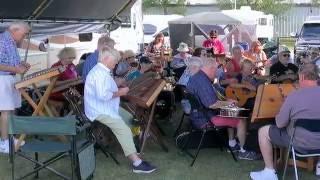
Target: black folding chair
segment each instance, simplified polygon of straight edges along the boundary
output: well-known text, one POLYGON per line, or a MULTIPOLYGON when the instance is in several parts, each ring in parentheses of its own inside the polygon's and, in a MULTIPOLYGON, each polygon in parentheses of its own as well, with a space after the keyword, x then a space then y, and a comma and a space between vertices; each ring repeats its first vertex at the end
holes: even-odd
MULTIPOLYGON (((191 105, 191 112, 195 112, 195 111, 204 113, 207 120, 207 125, 206 123, 205 127, 200 129, 193 126, 191 121, 190 124, 189 135, 183 148, 181 149, 194 159, 192 161, 190 165, 191 166, 193 166, 199 153, 201 148, 202 148, 204 138, 206 134, 210 131, 214 131, 217 135, 217 142, 221 150, 225 147, 229 150, 235 162, 237 159, 230 147, 225 143, 223 139, 222 133, 221 131, 226 129, 229 127, 221 127, 215 126, 210 122, 211 118, 208 114, 211 109, 205 108, 198 99, 196 96, 190 93, 187 93, 186 96, 189 101, 191 105), (196 133, 197 132, 201 132, 201 138, 196 151, 195 155, 191 154, 187 149, 188 146, 191 141, 192 135, 196 133)), ((191 120, 190 117, 189 120, 191 120)))
POLYGON ((100 129, 98 133, 93 133, 94 129, 102 123, 98 122, 93 122, 89 120, 86 116, 84 112, 84 105, 83 98, 79 92, 74 88, 69 88, 69 90, 64 93, 66 100, 70 103, 72 110, 74 113, 77 119, 79 119, 79 123, 84 124, 89 123, 91 124, 91 128, 90 128, 88 133, 89 133, 95 143, 95 147, 101 150, 103 154, 107 157, 109 157, 109 156, 113 159, 115 163, 119 165, 120 164, 118 160, 115 157, 108 149, 108 147, 101 142, 102 137, 103 133, 108 127, 104 125, 100 127, 104 127, 100 129))
POLYGON ((283 175, 282 179, 284 180, 285 179, 290 153, 292 154, 293 162, 294 162, 295 178, 297 180, 299 179, 298 176, 297 166, 296 161, 296 157, 306 158, 307 157, 313 157, 320 156, 320 148, 315 150, 311 150, 305 149, 303 153, 296 150, 295 147, 294 140, 296 129, 297 128, 302 128, 308 131, 315 133, 320 133, 320 119, 299 119, 295 121, 293 127, 293 132, 291 136, 290 137, 290 142, 288 148, 288 152, 286 157, 286 161, 283 175))
MULTIPOLYGON (((185 117, 189 117, 190 112, 185 112, 184 109, 178 125, 177 129, 176 129, 174 134, 173 137, 176 137, 179 133, 185 118, 185 117)), ((187 94, 186 87, 181 85, 179 87, 179 94, 181 95, 181 99, 187 99, 187 94)))

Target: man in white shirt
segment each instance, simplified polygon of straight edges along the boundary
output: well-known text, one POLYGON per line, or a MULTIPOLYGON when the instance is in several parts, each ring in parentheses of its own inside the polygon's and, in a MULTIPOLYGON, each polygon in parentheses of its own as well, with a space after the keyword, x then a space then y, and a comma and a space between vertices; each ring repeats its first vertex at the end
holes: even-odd
POLYGON ((105 47, 100 49, 99 56, 99 61, 97 65, 92 68, 86 78, 84 94, 84 98, 85 112, 86 116, 92 121, 96 120, 109 127, 115 135, 119 142, 124 152, 125 156, 129 158, 133 163, 133 172, 138 173, 150 173, 156 170, 156 168, 145 161, 142 161, 137 155, 136 149, 133 140, 132 133, 130 129, 124 121, 125 117, 121 117, 122 113, 119 114, 119 109, 120 97, 126 95, 130 89, 128 87, 120 88, 119 89, 117 85, 112 76, 112 71, 118 62, 120 58, 119 54, 116 50, 109 47, 105 47))

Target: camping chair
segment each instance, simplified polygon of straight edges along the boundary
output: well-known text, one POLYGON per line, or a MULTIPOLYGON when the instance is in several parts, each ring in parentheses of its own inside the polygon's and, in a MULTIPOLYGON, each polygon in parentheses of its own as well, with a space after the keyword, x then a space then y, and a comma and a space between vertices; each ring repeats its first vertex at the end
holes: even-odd
POLYGON ((76 120, 74 117, 54 118, 50 117, 24 116, 11 116, 9 123, 9 134, 10 156, 10 160, 12 171, 12 179, 15 179, 15 156, 17 155, 21 157, 34 163, 35 165, 34 169, 30 172, 17 179, 23 179, 33 174, 37 177, 40 170, 45 168, 50 171, 64 179, 74 179, 75 177, 77 163, 76 160, 77 155, 76 134, 76 120), (71 177, 67 177, 67 176, 48 166, 68 155, 70 156, 71 160, 71 177), (18 135, 20 134, 33 135, 36 137, 31 139, 27 139, 25 145, 15 152, 14 143, 14 135, 18 135), (59 135, 70 137, 70 141, 66 143, 50 140, 46 137, 41 138, 38 136, 56 136, 59 135), (57 153, 56 155, 40 163, 38 153, 57 153), (35 157, 33 158, 27 155, 34 152, 35 157))
MULTIPOLYGON (((229 127, 219 127, 212 124, 209 117, 208 112, 212 109, 205 108, 200 102, 195 95, 191 94, 192 93, 187 93, 186 96, 189 101, 191 105, 191 112, 195 112, 195 111, 199 112, 203 112, 205 114, 207 121, 207 125, 206 123, 205 127, 200 129, 193 126, 191 121, 190 123, 191 125, 189 131, 189 135, 183 148, 182 147, 182 151, 185 151, 188 155, 192 157, 193 159, 190 165, 192 167, 195 162, 197 157, 202 147, 204 138, 206 134, 210 131, 214 131, 217 135, 217 142, 221 150, 223 150, 223 147, 227 147, 227 148, 230 152, 235 162, 237 159, 234 154, 230 147, 224 142, 221 131, 229 127), (194 155, 187 151, 187 148, 190 142, 192 137, 195 132, 199 132, 200 131, 201 133, 201 138, 196 151, 195 155, 194 155)), ((188 119, 191 120, 191 118, 188 119)))
POLYGON ((96 147, 101 150, 103 154, 107 157, 109 157, 109 156, 113 159, 115 163, 119 165, 120 164, 118 160, 115 157, 108 149, 108 147, 101 142, 102 137, 103 133, 107 128, 107 126, 103 125, 99 127, 103 127, 104 128, 100 128, 98 133, 93 133, 93 129, 97 128, 101 123, 97 121, 93 122, 89 120, 86 116, 84 112, 84 106, 83 99, 79 92, 74 88, 68 88, 70 89, 63 94, 70 105, 72 110, 79 121, 79 123, 83 124, 90 123, 91 127, 88 133, 92 138, 94 142, 96 147))
MULTIPOLYGON (((186 112, 183 108, 183 112, 182 115, 180 119, 179 125, 178 125, 177 129, 176 129, 174 134, 173 137, 176 137, 179 133, 182 125, 184 121, 185 117, 189 117, 190 112, 186 112)), ((182 98, 180 99, 187 99, 187 94, 186 87, 181 85, 179 87, 180 91, 179 89, 180 92, 178 93, 181 93, 182 98)))
POLYGON ((306 149, 304 153, 301 153, 296 150, 294 146, 294 139, 296 128, 302 128, 311 132, 318 133, 320 133, 320 119, 298 119, 294 122, 293 129, 294 127, 293 132, 290 138, 290 142, 288 148, 288 152, 286 158, 285 166, 283 175, 282 179, 284 180, 285 178, 288 164, 290 152, 291 150, 294 165, 295 175, 295 179, 298 180, 298 173, 297 168, 296 157, 303 157, 301 158, 309 157, 313 157, 320 156, 320 149, 314 150, 308 150, 306 149))

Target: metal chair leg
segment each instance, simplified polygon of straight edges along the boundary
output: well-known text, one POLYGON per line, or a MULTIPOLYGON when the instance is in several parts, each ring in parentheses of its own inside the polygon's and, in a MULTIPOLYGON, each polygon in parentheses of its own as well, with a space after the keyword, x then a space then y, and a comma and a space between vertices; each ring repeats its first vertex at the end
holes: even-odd
POLYGON ((185 114, 184 112, 181 118, 178 126, 173 136, 174 137, 176 137, 178 134, 181 128, 183 122, 184 120, 185 114))
POLYGON ((292 150, 292 152, 294 164, 295 175, 295 179, 298 180, 299 178, 298 179, 298 174, 296 160, 295 152, 293 147, 291 148, 292 150))
MULTIPOLYGON (((39 157, 37 152, 35 152, 35 160, 38 161, 39 161, 39 157)), ((38 179, 39 177, 39 172, 38 170, 35 174, 35 178, 38 179)), ((35 169, 39 167, 40 166, 36 164, 35 167, 35 169)))
POLYGON ((288 164, 290 153, 290 148, 289 146, 288 151, 286 155, 286 158, 284 170, 282 178, 282 180, 285 180, 286 172, 287 172, 288 164))
POLYGON ((15 154, 14 145, 13 141, 14 143, 13 135, 9 135, 9 149, 10 147, 9 151, 10 155, 9 153, 10 158, 11 168, 11 176, 12 180, 14 180, 15 179, 14 172, 15 165, 14 160, 14 154, 15 156, 14 152, 15 154))
POLYGON ((204 137, 207 131, 205 129, 202 133, 201 139, 197 149, 197 151, 190 166, 192 167, 194 164, 198 155, 202 145, 204 137))

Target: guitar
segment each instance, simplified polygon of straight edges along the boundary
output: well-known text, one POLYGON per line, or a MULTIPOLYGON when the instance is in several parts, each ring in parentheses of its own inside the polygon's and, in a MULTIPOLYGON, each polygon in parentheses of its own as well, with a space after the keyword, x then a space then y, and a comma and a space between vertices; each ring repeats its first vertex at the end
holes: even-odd
POLYGON ((252 98, 256 96, 256 92, 248 89, 246 88, 235 88, 228 86, 225 91, 226 96, 228 99, 232 99, 238 101, 237 104, 238 107, 242 107, 246 103, 249 98, 252 98))

